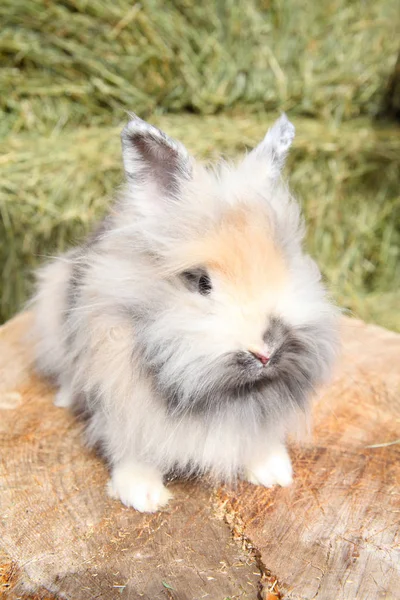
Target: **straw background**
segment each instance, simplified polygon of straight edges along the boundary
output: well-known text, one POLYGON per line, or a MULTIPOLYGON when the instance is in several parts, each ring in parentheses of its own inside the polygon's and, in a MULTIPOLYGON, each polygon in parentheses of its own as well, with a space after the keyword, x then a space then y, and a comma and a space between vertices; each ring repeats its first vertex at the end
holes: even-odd
POLYGON ((399 9, 397 0, 377 0, 373 2, 268 0, 169 0, 143 0, 139 3, 122 0, 3 0, 0 5, 0 215, 1 319, 8 318, 23 305, 31 288, 32 270, 39 262, 80 240, 111 202, 113 190, 122 179, 119 132, 131 109, 182 140, 195 155, 206 160, 222 153, 232 156, 257 143, 280 111, 285 110, 296 126, 298 133, 287 170, 292 186, 302 201, 308 224, 307 247, 319 263, 337 302, 354 315, 400 331, 400 129, 396 121, 376 120, 398 53, 399 9))

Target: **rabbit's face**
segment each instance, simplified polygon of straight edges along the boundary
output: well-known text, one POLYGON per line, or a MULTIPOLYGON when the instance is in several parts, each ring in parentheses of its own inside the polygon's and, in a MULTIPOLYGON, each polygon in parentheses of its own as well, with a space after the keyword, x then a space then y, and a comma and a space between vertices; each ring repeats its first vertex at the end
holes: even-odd
POLYGON ((256 379, 260 377, 271 357, 273 348, 267 338, 267 332, 271 316, 278 314, 279 301, 286 287, 289 276, 284 256, 273 240, 270 223, 263 215, 244 207, 239 206, 228 210, 213 229, 197 240, 189 241, 181 247, 186 260, 186 266, 178 275, 181 288, 179 310, 181 316, 186 313, 188 321, 186 327, 189 332, 194 326, 206 345, 208 354, 221 355, 238 355, 238 365, 243 366, 247 363, 248 369, 241 369, 243 378, 256 379))
MULTIPOLYGON (((140 145, 131 144, 137 132, 137 126, 125 133, 124 144, 132 155, 125 161, 129 178, 133 164, 139 165, 138 177, 151 176, 146 193, 157 195, 164 186, 165 204, 135 207, 137 220, 142 233, 140 244, 144 264, 151 270, 151 279, 145 282, 135 315, 137 338, 137 354, 170 411, 179 414, 185 411, 208 414, 225 409, 246 410, 251 404, 255 417, 270 416, 304 404, 313 388, 327 375, 332 361, 335 338, 334 310, 325 299, 317 268, 301 251, 298 209, 284 188, 276 180, 286 147, 269 148, 270 157, 268 191, 267 197, 255 189, 247 177, 259 148, 234 172, 227 169, 224 174, 190 170, 188 159, 181 163, 172 151, 182 153, 180 146, 168 140, 165 154, 169 167, 156 182, 152 179, 162 152, 157 146, 158 156, 153 156, 149 149, 143 150, 143 124, 139 123, 140 145), (144 154, 153 164, 143 166, 144 154), (180 188, 176 170, 178 164, 182 184, 180 188)), ((282 146, 288 133, 285 128, 278 137, 282 146)), ((155 144, 156 133, 150 128, 151 144, 155 144)))

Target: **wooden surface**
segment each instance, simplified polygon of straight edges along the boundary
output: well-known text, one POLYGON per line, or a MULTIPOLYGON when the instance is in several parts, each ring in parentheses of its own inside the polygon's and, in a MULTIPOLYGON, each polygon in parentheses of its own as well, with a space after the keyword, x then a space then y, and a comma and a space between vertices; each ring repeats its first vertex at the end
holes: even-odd
POLYGON ((167 509, 157 515, 141 515, 106 497, 107 470, 101 460, 82 446, 81 428, 65 410, 52 406, 53 389, 31 373, 29 343, 24 338, 30 315, 22 315, 0 328, 0 596, 12 599, 119 599, 220 600, 242 598, 310 600, 359 600, 400 598, 400 444, 368 448, 400 439, 400 335, 348 319, 343 321, 343 357, 334 381, 315 404, 313 438, 292 448, 296 478, 292 488, 267 490, 243 483, 236 489, 213 489, 203 481, 172 485, 175 498, 167 509))

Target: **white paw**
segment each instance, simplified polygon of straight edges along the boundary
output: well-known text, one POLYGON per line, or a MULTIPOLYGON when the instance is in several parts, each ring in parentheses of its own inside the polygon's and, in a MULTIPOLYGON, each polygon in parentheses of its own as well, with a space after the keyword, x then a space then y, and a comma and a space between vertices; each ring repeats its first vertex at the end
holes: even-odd
POLYGON ((285 447, 281 446, 270 453, 264 461, 255 463, 246 469, 246 478, 249 482, 266 487, 271 487, 276 484, 277 484, 283 487, 289 486, 293 480, 293 471, 289 455, 285 447))
POLYGON ((58 407, 65 407, 63 408, 69 407, 72 403, 72 396, 70 393, 69 389, 65 387, 61 387, 57 393, 56 394, 54 400, 54 405, 58 407))
POLYGON ((108 484, 108 493, 110 497, 120 499, 125 506, 132 507, 141 512, 155 512, 167 504, 173 496, 163 484, 161 473, 152 467, 133 463, 126 463, 113 468, 111 479, 108 484))

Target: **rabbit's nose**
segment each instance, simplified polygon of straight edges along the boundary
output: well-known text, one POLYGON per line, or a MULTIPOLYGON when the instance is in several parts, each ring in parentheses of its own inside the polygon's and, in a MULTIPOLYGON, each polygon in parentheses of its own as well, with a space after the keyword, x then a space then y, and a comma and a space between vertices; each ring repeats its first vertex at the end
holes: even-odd
POLYGON ((267 348, 263 347, 256 347, 254 346, 248 349, 250 353, 262 363, 262 365, 266 365, 269 361, 270 360, 270 356, 268 351, 267 348))

